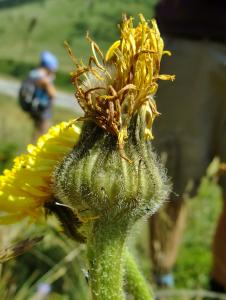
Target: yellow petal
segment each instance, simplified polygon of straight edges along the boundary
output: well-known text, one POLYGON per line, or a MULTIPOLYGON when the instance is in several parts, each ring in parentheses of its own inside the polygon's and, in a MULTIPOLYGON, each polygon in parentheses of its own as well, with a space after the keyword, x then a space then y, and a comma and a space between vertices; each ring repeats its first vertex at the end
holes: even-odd
POLYGON ((119 40, 115 42, 114 42, 108 50, 105 56, 105 60, 108 61, 110 60, 115 53, 115 50, 118 49, 119 45, 120 45, 120 41, 119 40))

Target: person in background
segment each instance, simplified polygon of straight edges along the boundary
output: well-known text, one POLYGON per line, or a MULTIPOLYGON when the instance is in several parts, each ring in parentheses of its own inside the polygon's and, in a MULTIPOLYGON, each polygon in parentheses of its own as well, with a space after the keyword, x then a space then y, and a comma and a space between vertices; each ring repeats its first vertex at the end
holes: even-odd
POLYGON ((45 51, 41 53, 40 60, 40 66, 30 71, 26 79, 22 83, 19 92, 18 98, 20 107, 27 113, 29 114, 32 119, 34 123, 34 127, 33 142, 36 142, 37 138, 48 130, 51 124, 50 120, 52 115, 52 104, 54 99, 56 95, 56 91, 55 87, 53 83, 58 66, 58 60, 51 52, 45 51))
POLYGON ((45 51, 41 53, 40 62, 40 66, 30 72, 29 77, 35 83, 36 87, 36 93, 35 97, 39 100, 39 104, 44 108, 37 113, 31 114, 31 116, 34 122, 35 131, 34 132, 33 141, 36 141, 39 136, 47 132, 47 131, 51 125, 52 109, 52 103, 56 96, 56 91, 55 87, 53 83, 58 66, 58 60, 51 52, 45 51))
MULTIPOLYGON (((150 220, 150 246, 154 277, 158 286, 173 286, 173 277, 172 273, 175 263, 180 242, 186 222, 186 197, 195 191, 208 165, 215 156, 219 156, 222 161, 226 162, 226 2, 222 0, 211 1, 201 0, 166 0, 160 2, 156 8, 156 17, 159 28, 165 39, 166 49, 171 51, 173 55, 171 59, 163 59, 161 71, 166 74, 170 73, 176 75, 176 79, 172 85, 162 83, 156 98, 159 110, 162 115, 155 124, 154 133, 155 137, 154 144, 157 152, 162 153, 162 158, 165 162, 169 175, 172 179, 173 186, 170 201, 166 203, 162 210, 153 216, 150 220)), ((210 281, 211 289, 218 292, 226 292, 226 239, 225 235, 226 221, 226 179, 224 174, 220 179, 224 200, 222 213, 219 220, 213 242, 213 263, 210 281)))

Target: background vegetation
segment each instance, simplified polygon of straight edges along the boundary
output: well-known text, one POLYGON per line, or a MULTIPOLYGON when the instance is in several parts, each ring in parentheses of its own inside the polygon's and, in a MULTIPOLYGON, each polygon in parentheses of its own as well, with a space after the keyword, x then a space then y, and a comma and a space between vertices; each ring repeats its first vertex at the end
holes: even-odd
MULTIPOLYGON (((87 57, 89 53, 89 46, 84 37, 87 30, 104 50, 117 38, 117 25, 120 21, 122 13, 135 16, 141 12, 148 18, 153 17, 153 10, 154 0, 106 0, 0 0, 0 36, 1 40, 0 55, 0 75, 5 76, 23 78, 31 68, 37 64, 40 51, 47 49, 54 52, 58 56, 60 63, 60 68, 57 78, 57 86, 71 91, 68 73, 72 68, 72 64, 63 46, 63 41, 67 40, 71 45, 77 57, 87 57)), ((43 282, 50 285, 52 290, 46 299, 77 300, 85 300, 87 296, 87 283, 85 278, 87 274, 86 263, 84 259, 84 248, 71 241, 66 240, 60 233, 54 220, 50 218, 49 227, 41 225, 35 226, 23 224, 0 228, 0 249, 4 247, 27 237, 44 235, 44 240, 29 252, 0 266, 0 299, 13 300, 41 299, 38 289, 43 282)), ((188 226, 183 239, 181 249, 175 269, 176 288, 199 289, 207 288, 209 274, 211 266, 211 243, 216 221, 219 215, 221 205, 220 191, 213 179, 207 176, 203 180, 197 196, 188 202, 189 210, 188 226)), ((12 164, 12 158, 18 153, 25 151, 25 146, 30 142, 32 133, 32 123, 28 116, 21 111, 13 99, 0 95, 0 172, 12 164)), ((147 221, 139 223, 130 244, 148 281, 152 282, 148 248, 148 238, 147 221)), ((73 113, 62 109, 55 109, 53 121, 54 123, 74 117, 73 113)))

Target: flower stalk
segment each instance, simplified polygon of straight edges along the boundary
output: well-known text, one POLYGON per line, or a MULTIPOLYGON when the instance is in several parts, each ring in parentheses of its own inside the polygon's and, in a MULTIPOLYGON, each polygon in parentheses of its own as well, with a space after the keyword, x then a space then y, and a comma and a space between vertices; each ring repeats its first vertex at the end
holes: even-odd
POLYGON ((124 264, 123 255, 127 233, 126 224, 122 224, 119 226, 114 224, 110 224, 109 221, 103 220, 97 220, 93 225, 91 233, 89 236, 88 245, 88 259, 89 263, 90 285, 93 297, 93 300, 98 300, 102 299, 109 300, 124 300, 123 284, 124 264), (125 226, 125 229, 121 229, 125 226))
POLYGON ((135 298, 132 299, 137 300, 154 300, 153 295, 144 278, 140 272, 136 263, 133 257, 129 251, 127 251, 129 250, 125 251, 125 274, 127 287, 130 294, 135 298))

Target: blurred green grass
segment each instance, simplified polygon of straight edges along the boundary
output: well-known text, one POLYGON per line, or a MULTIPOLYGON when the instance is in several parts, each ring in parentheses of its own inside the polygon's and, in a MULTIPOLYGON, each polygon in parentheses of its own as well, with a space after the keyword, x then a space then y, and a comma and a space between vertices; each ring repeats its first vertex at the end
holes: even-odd
POLYGON ((194 289, 208 288, 208 282, 211 269, 212 260, 211 251, 213 235, 215 230, 217 220, 220 214, 222 202, 221 199, 221 191, 214 180, 207 176, 203 178, 197 194, 193 199, 188 200, 188 204, 189 212, 187 228, 184 235, 181 248, 175 269, 176 279, 176 283, 178 287, 184 287, 194 289))
MULTIPOLYGON (((17 240, 42 234, 46 237, 44 241, 22 256, 3 264, 0 268, 0 294, 5 296, 0 299, 9 300, 26 300, 35 297, 38 283, 46 282, 51 284, 52 291, 46 299, 83 300, 87 299, 87 286, 82 269, 87 269, 84 257, 84 249, 74 242, 66 239, 55 228, 56 222, 51 220, 49 227, 42 225, 37 226, 18 224, 12 226, 0 228, 0 248, 17 240), (70 261, 70 252, 73 257, 70 261)), ((176 288, 203 289, 208 287, 208 280, 211 267, 211 244, 214 230, 221 207, 221 196, 220 191, 214 180, 208 176, 203 179, 196 197, 188 201, 189 211, 187 228, 184 235, 175 270, 176 288)), ((28 116, 22 112, 16 102, 12 98, 0 95, 0 137, 1 143, 0 152, 0 163, 4 167, 10 165, 13 157, 17 154, 25 151, 26 144, 30 143, 32 134, 32 123, 28 116), (1 160, 1 156, 5 155, 7 164, 1 160), (1 152, 1 147, 6 150, 1 152)), ((137 257, 139 264, 147 279, 151 282, 151 267, 149 259, 147 221, 142 221, 134 230, 131 245, 137 257)), ((76 117, 73 113, 64 109, 54 108, 53 124, 76 117)))
POLYGON ((92 38, 99 44, 102 49, 106 50, 116 38, 118 40, 118 27, 123 13, 137 17, 139 13, 143 13, 147 18, 153 17, 153 6, 156 1, 152 0, 143 1, 141 0, 110 0, 106 1, 96 0, 63 0, 63 4, 61 0, 38 0, 34 1, 10 0, 10 5, 5 1, 0 1, 0 36, 1 40, 0 55, 0 74, 6 74, 20 78, 32 67, 38 64, 39 56, 40 52, 47 49, 56 54, 59 59, 60 65, 57 81, 57 85, 64 88, 69 87, 68 72, 72 70, 73 65, 63 45, 65 39, 69 42, 77 58, 86 60, 90 52, 90 47, 85 38, 86 32, 89 31, 92 38))
MULTIPOLYGON (((0 94, 0 137, 1 141, 4 141, 0 147, 7 144, 15 146, 18 154, 25 150, 27 144, 31 142, 32 133, 33 129, 33 123, 28 114, 24 113, 20 108, 14 98, 0 94)), ((71 119, 75 118, 78 116, 71 111, 57 107, 53 107, 53 116, 52 123, 54 124, 71 119)))

